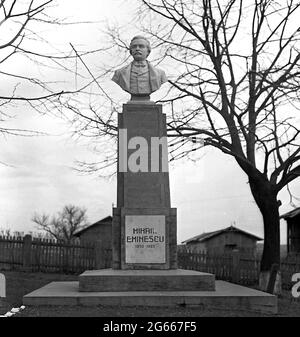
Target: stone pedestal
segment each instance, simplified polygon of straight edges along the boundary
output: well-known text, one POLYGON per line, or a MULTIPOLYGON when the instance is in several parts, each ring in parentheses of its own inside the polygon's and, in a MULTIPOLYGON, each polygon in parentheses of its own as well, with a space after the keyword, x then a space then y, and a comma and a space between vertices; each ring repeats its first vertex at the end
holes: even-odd
POLYGON ((177 242, 176 209, 171 207, 170 199, 166 121, 166 117, 162 112, 162 106, 154 104, 124 104, 123 113, 118 115, 118 127, 119 133, 118 148, 117 207, 113 209, 112 246, 113 269, 177 269, 177 242))
POLYGON ((166 292, 175 291, 215 291, 215 276, 212 274, 189 270, 183 270, 179 269, 173 270, 122 270, 104 269, 102 270, 91 270, 85 272, 79 276, 79 291, 84 292, 134 292, 157 291, 166 292))

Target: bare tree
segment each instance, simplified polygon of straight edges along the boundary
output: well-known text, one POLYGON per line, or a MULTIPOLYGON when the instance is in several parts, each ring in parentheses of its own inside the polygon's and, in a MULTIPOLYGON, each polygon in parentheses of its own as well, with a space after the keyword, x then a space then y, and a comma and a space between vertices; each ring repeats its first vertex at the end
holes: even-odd
MULTIPOLYGON (((199 136, 203 138, 206 146, 211 146, 233 157, 238 165, 248 175, 250 190, 263 217, 264 231, 264 247, 261 264, 260 287, 266 290, 272 266, 280 264, 279 192, 300 176, 299 116, 300 46, 299 42, 300 30, 298 21, 300 1, 288 0, 283 3, 267 0, 244 2, 240 0, 219 1, 215 0, 141 0, 141 7, 137 17, 137 22, 146 35, 150 38, 157 52, 155 62, 164 64, 169 70, 171 85, 166 96, 159 101, 169 107, 168 135, 176 140, 178 137, 188 140, 192 137, 199 136)), ((116 134, 115 108, 106 111, 103 107, 92 106, 87 114, 75 110, 75 121, 81 134, 86 136, 90 132, 95 139, 100 135, 114 138, 116 134)), ((117 29, 110 29, 109 36, 121 55, 128 51, 128 46, 117 29)), ((173 159, 188 156, 196 147, 183 150, 182 144, 172 149, 173 159)), ((92 163, 88 168, 89 173, 104 165, 105 159, 99 163, 92 163)), ((276 278, 280 282, 280 271, 276 278)), ((106 72, 112 71, 113 67, 106 72)))
POLYGON ((217 1, 143 0, 142 16, 154 14, 163 19, 164 25, 158 29, 152 26, 144 28, 162 48, 164 57, 177 64, 180 73, 169 82, 173 85, 166 100, 173 103, 180 99, 191 102, 189 109, 175 113, 169 125, 171 136, 182 136, 203 135, 206 145, 212 146, 233 157, 239 166, 248 176, 250 189, 263 217, 264 229, 264 247, 261 265, 261 287, 265 290, 273 264, 280 264, 280 243, 279 210, 280 202, 277 198, 279 192, 300 175, 299 118, 299 106, 300 60, 299 45, 300 29, 296 20, 299 15, 300 2, 291 0, 281 3, 267 0, 246 2, 239 0, 217 1))
POLYGON ((0 236, 7 237, 8 237, 12 236, 11 231, 11 229, 0 229, 0 236))
POLYGON ((38 130, 21 129, 13 126, 9 126, 8 121, 16 117, 15 108, 21 106, 23 111, 27 106, 41 113, 59 113, 61 106, 77 94, 84 91, 93 81, 82 75, 80 67, 76 67, 78 56, 94 54, 97 50, 79 51, 75 54, 69 43, 63 49, 50 39, 48 33, 49 28, 60 29, 67 25, 89 24, 86 22, 72 22, 62 19, 51 17, 49 13, 53 6, 58 5, 54 0, 26 0, 22 1, 8 0, 1 0, 0 5, 0 78, 1 82, 0 99, 0 135, 5 136, 9 135, 24 136, 40 135, 38 130))
POLYGON ((61 240, 65 242, 70 243, 74 240, 74 233, 82 229, 88 225, 86 214, 86 209, 82 208, 72 205, 66 205, 61 212, 60 212, 55 216, 50 217, 49 215, 44 214, 40 215, 36 214, 32 217, 32 221, 37 224, 37 229, 42 230, 49 234, 57 240, 61 240))

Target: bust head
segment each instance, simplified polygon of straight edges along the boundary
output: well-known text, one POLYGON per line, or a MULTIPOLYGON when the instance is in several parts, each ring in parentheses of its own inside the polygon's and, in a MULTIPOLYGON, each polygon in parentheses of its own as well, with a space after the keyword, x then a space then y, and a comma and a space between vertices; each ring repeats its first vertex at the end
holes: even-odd
POLYGON ((133 37, 130 43, 130 53, 133 57, 135 61, 142 61, 146 60, 149 55, 151 51, 150 43, 149 40, 142 36, 138 35, 138 36, 133 37))

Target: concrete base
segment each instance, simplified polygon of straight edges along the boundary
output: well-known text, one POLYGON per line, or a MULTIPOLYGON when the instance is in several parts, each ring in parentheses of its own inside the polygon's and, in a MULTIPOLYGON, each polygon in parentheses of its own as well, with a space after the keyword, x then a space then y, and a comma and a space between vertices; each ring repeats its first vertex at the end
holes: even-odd
POLYGON ((102 270, 92 270, 86 271, 79 276, 79 291, 86 292, 117 292, 140 291, 211 291, 215 290, 215 276, 212 274, 189 270, 176 269, 174 270, 121 270, 106 269, 102 270))
POLYGON ((145 291, 123 292, 79 292, 79 282, 53 282, 23 297, 23 304, 28 306, 57 305, 77 305, 90 306, 94 305, 111 306, 174 306, 203 306, 233 309, 237 310, 258 311, 264 313, 277 314, 277 297, 263 292, 222 281, 215 281, 216 291, 178 291, 174 292, 168 291, 145 291))

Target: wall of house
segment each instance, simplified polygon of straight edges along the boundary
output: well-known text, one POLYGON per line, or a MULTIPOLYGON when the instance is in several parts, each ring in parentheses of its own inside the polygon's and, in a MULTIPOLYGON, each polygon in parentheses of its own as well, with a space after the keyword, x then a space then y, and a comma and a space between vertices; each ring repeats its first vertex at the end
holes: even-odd
POLYGON ((212 252, 221 253, 228 251, 229 252, 234 249, 238 249, 241 253, 250 254, 255 253, 256 241, 247 236, 240 233, 230 232, 226 232, 212 238, 206 241, 207 245, 207 250, 212 252))
POLYGON ((187 243, 187 248, 192 251, 205 252, 206 252, 206 247, 205 243, 202 243, 192 242, 188 244, 187 243))
POLYGON ((110 223, 104 223, 97 226, 95 226, 90 228, 83 232, 80 236, 80 242, 83 243, 88 243, 97 241, 101 241, 103 245, 103 247, 108 248, 112 247, 111 246, 112 238, 112 224, 110 223))
POLYGON ((248 236, 244 235, 240 233, 231 232, 227 232, 218 235, 207 240, 202 243, 194 243, 188 244, 188 247, 195 250, 200 250, 205 251, 216 254, 221 254, 225 252, 229 252, 233 249, 238 249, 241 253, 250 254, 255 254, 256 250, 256 240, 255 240, 248 236))

